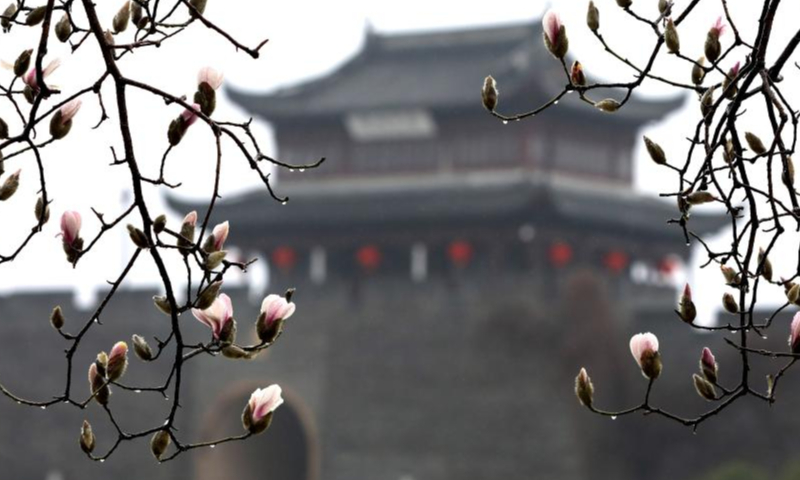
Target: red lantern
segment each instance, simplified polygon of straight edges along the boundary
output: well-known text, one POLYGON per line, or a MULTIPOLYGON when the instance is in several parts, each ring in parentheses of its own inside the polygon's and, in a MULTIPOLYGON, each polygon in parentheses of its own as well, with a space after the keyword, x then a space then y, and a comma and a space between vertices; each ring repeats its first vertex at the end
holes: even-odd
POLYGON ((563 242, 556 242, 551 245, 549 253, 549 258, 552 264, 557 267, 562 267, 568 264, 572 260, 573 254, 572 248, 567 244, 563 242))
POLYGON ((670 255, 660 260, 657 267, 660 273, 666 276, 669 276, 675 273, 680 267, 681 263, 681 259, 676 255, 670 255))
POLYGON ((377 269, 380 265, 382 261, 382 253, 375 245, 367 245, 360 248, 356 253, 356 259, 360 266, 366 270, 372 271, 377 269))
POLYGON ((471 244, 465 241, 459 241, 451 242, 447 249, 447 254, 450 260, 458 267, 464 267, 470 263, 474 255, 474 250, 471 244))
POLYGON ((291 269, 296 264, 297 256, 295 250, 290 247, 282 246, 274 249, 271 256, 274 264, 279 268, 285 270, 291 269))
POLYGON ((623 252, 619 251, 610 251, 604 256, 603 261, 607 269, 608 269, 614 273, 620 273, 627 267, 629 263, 629 259, 627 255, 623 252))

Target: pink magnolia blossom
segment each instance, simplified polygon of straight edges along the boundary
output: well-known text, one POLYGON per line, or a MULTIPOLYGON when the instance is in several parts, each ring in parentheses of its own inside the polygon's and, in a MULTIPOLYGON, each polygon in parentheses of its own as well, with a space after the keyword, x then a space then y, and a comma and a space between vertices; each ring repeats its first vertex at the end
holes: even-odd
POLYGON ((68 122, 77 114, 80 109, 83 101, 79 98, 77 98, 67 103, 60 108, 61 118, 61 124, 64 125, 68 122))
POLYGON ((120 341, 115 344, 112 349, 109 355, 109 364, 120 359, 121 358, 126 356, 128 351, 128 346, 125 341, 120 341))
POLYGON ((705 347, 702 352, 701 359, 701 364, 704 369, 716 370, 716 361, 714 355, 708 347, 705 347))
POLYGON ((229 232, 229 223, 230 222, 226 221, 214 227, 212 234, 214 238, 214 246, 217 251, 222 250, 224 244, 227 239, 229 232))
POLYGON ((194 103, 192 109, 187 109, 183 111, 180 115, 184 122, 186 128, 187 128, 194 124, 198 117, 198 113, 200 110, 200 106, 194 103))
POLYGON ((687 283, 685 286, 683 293, 682 299, 685 301, 690 302, 692 301, 692 292, 689 284, 687 283))
POLYGON ((719 16, 713 25, 712 24, 711 31, 718 37, 719 37, 725 32, 726 26, 723 21, 723 19, 721 15, 720 18, 719 16))
POLYGON ((183 220, 183 224, 186 225, 195 226, 197 221, 197 213, 196 211, 192 211, 186 215, 183 220))
POLYGON ((67 211, 62 215, 61 222, 61 232, 64 242, 69 245, 74 245, 75 240, 79 238, 81 226, 81 217, 79 213, 74 211, 67 211))
POLYGON ((97 370, 97 366, 95 362, 91 362, 88 372, 88 380, 90 385, 94 385, 96 381, 97 382, 100 381, 99 374, 97 370))
MULTIPOLYGON (((39 92, 39 88, 36 77, 36 66, 32 67, 22 80, 28 86, 35 92, 39 92)), ((57 69, 61 65, 60 59, 53 59, 48 65, 43 68, 42 73, 43 80, 45 79, 57 69)))
POLYGON ((233 312, 232 303, 229 297, 225 294, 220 294, 214 301, 212 305, 207 310, 192 309, 193 314, 197 320, 211 328, 213 337, 218 340, 221 331, 233 318, 233 312))
POLYGON ((543 18, 544 32, 547 37, 550 44, 555 45, 557 44, 560 31, 562 24, 560 17, 554 10, 550 9, 546 13, 543 18))
POLYGON ((643 366, 643 362, 647 356, 651 356, 656 353, 658 353, 659 345, 657 337, 653 334, 648 332, 649 333, 641 333, 633 336, 630 341, 630 348, 633 356, 641 368, 643 366))
POLYGON ((264 316, 264 324, 268 327, 278 320, 287 319, 295 312, 296 306, 293 302, 289 302, 282 296, 274 294, 269 295, 262 301, 261 312, 264 316))
POLYGON ((201 85, 203 83, 207 83, 213 90, 217 90, 223 82, 224 77, 222 73, 218 71, 211 67, 204 67, 199 71, 198 76, 198 85, 201 85))
POLYGON ((795 314, 795 315, 791 324, 789 344, 793 353, 800 353, 800 312, 795 314))
POLYGON ((739 75, 738 74, 741 66, 739 61, 737 61, 730 70, 729 76, 730 76, 734 78, 739 75))
POLYGON ((284 401, 281 395, 282 391, 281 386, 274 384, 264 389, 256 389, 252 394, 248 403, 252 418, 253 423, 257 423, 267 415, 279 407, 284 401))

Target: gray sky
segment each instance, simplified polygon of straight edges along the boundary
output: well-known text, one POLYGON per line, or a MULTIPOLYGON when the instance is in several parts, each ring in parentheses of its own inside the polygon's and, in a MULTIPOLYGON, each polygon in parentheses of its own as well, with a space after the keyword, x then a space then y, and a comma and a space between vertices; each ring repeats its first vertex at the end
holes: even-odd
MULTIPOLYGON (((246 44, 254 45, 265 37, 271 39, 257 62, 235 51, 227 42, 197 24, 159 49, 138 52, 123 61, 121 67, 128 76, 153 83, 175 94, 193 94, 197 70, 208 64, 225 72, 227 83, 254 91, 266 91, 328 72, 354 54, 362 44, 366 24, 383 33, 460 27, 535 20, 551 5, 560 12, 570 37, 571 55, 581 60, 590 77, 621 81, 630 80, 632 71, 605 54, 585 26, 586 0, 557 0, 552 2, 417 0, 378 2, 364 0, 269 2, 246 0, 209 0, 207 15, 246 44)), ((110 167, 109 145, 121 148, 115 123, 107 121, 98 131, 88 131, 100 117, 96 99, 86 97, 70 136, 44 151, 50 191, 54 199, 51 221, 17 263, 1 266, 0 287, 6 293, 38 286, 57 287, 79 284, 88 299, 93 286, 117 275, 131 248, 124 232, 113 233, 73 271, 64 260, 57 235, 59 217, 66 208, 80 211, 84 217, 84 237, 91 238, 99 226, 88 208, 94 206, 111 217, 122 208, 121 192, 129 182, 125 167, 110 167)), ((169 161, 168 180, 185 182, 179 193, 195 199, 208 197, 213 174, 214 150, 207 128, 197 123, 169 161)), ((166 143, 166 128, 180 109, 134 91, 132 100, 137 152, 144 169, 154 175, 166 143)), ((654 39, 651 30, 626 18, 613 0, 595 0, 601 12, 601 30, 609 42, 634 61, 642 63, 650 53, 654 39)), ((33 221, 32 210, 38 185, 30 156, 7 165, 7 169, 23 168, 22 187, 13 199, 0 205, 0 218, 14 228, 3 228, 0 249, 4 253, 20 241, 33 221)), ((62 58, 63 65, 49 80, 68 92, 93 82, 101 68, 96 47, 88 44, 72 56, 67 46, 55 45, 49 55, 62 58)), ((645 133, 662 143, 671 159, 678 159, 687 150, 687 127, 697 121, 697 105, 693 103, 660 124, 648 126, 645 133)), ((722 12, 720 2, 705 0, 691 20, 680 27, 682 51, 693 57, 700 57, 707 29, 722 12)), ((259 186, 246 164, 227 143, 222 184, 226 197, 259 186)), ((637 151, 636 189, 653 195, 675 183, 673 177, 665 187, 664 171, 651 164, 641 151, 637 151)), ((17 28, 0 43, 0 58, 12 62, 22 49, 35 46, 37 33, 17 28)), ((701 310, 710 310, 722 293, 717 269, 694 277, 695 291, 708 297, 701 310)), ((730 1, 744 37, 753 38, 755 23, 760 2, 730 1)), ((776 25, 776 41, 785 40, 794 30, 800 9, 797 2, 786 2, 776 25)), ((668 57, 657 64, 657 72, 688 80, 689 66, 668 57)), ((214 116, 218 119, 245 120, 246 114, 223 100, 214 116)), ((652 17, 656 12, 656 0, 634 0, 634 9, 652 17)), ((797 257, 791 247, 776 265, 777 273, 786 273, 797 257)), ((651 82, 640 91, 645 96, 667 96, 675 93, 651 82)), ((133 276, 134 284, 145 285, 153 279, 152 269, 139 267, 133 276)), ((122 2, 100 1, 100 11, 108 23, 122 2)), ((754 109, 743 123, 758 132, 764 113, 754 109)), ((271 132, 261 123, 255 129, 269 152, 273 151, 271 132)), ((116 118, 112 93, 106 88, 105 102, 111 116, 116 118)), ((17 130, 7 104, 0 104, 0 114, 17 130)), ((0 81, 7 83, 12 78, 10 72, 0 72, 0 81)), ((159 205, 156 191, 148 187, 148 195, 159 205)), ((231 242, 235 244, 236 226, 231 226, 231 242)), ((482 81, 476 78, 476 102, 482 81)), ((676 0, 679 11, 689 0, 676 0)), ((723 45, 732 40, 730 35, 723 37, 723 45)), ((128 31, 119 42, 132 37, 128 31)))

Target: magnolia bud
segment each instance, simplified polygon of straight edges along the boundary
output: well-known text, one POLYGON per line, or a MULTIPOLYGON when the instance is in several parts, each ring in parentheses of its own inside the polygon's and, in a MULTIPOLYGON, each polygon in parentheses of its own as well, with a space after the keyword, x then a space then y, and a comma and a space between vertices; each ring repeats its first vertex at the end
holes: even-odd
POLYGON ((205 270, 213 270, 220 266, 220 265, 227 255, 227 251, 222 250, 217 252, 210 253, 206 259, 205 264, 205 270))
POLYGON ((161 296, 157 295, 153 297, 154 303, 161 312, 171 317, 172 310, 170 306, 169 302, 166 296, 161 296))
POLYGON ((668 49, 671 53, 675 54, 679 53, 680 49, 680 42, 677 30, 675 25, 671 17, 666 24, 664 35, 665 41, 668 49))
POLYGON ((194 96, 194 103, 200 106, 200 109, 202 113, 208 116, 212 115, 216 107, 216 94, 214 89, 206 82, 203 82, 198 85, 198 89, 194 96))
POLYGON ((171 438, 167 430, 160 430, 155 433, 151 439, 150 445, 151 451, 155 458, 160 461, 163 455, 169 446, 171 442, 171 438))
POLYGON ((690 285, 686 284, 679 303, 679 315, 684 322, 691 324, 696 319, 697 313, 695 305, 692 299, 692 295, 690 285))
POLYGON ((128 354, 128 347, 126 343, 122 341, 116 343, 112 349, 108 359, 107 376, 110 381, 116 381, 124 375, 126 371, 128 363, 127 352, 128 354))
POLYGON ((599 101, 594 104, 595 107, 604 112, 609 113, 613 113, 619 110, 621 104, 617 101, 613 99, 607 98, 609 99, 604 99, 599 101))
POLYGON ((549 10, 544 16, 542 24, 544 28, 543 35, 543 40, 546 47, 551 54, 558 59, 563 60, 567 53, 569 48, 569 41, 566 32, 565 27, 561 22, 559 15, 554 10, 549 10))
POLYGON ((717 382, 718 374, 718 366, 714 356, 710 350, 707 347, 703 349, 700 360, 700 369, 705 379, 712 384, 717 382))
POLYGON ((106 30, 103 35, 104 40, 107 45, 113 47, 116 43, 112 32, 108 30, 106 30))
POLYGON ((706 125, 710 125, 713 120, 713 114, 714 94, 716 87, 711 87, 704 93, 700 100, 700 105, 701 113, 705 121, 706 125))
POLYGON ((727 139, 723 152, 723 158, 727 164, 731 164, 735 158, 735 149, 733 143, 730 139, 727 139))
POLYGON ((8 31, 12 25, 11 21, 11 17, 15 16, 17 11, 17 7, 16 2, 12 2, 4 11, 2 14, 3 19, 0 20, 0 24, 4 31, 8 31))
POLYGON ((725 265, 720 265, 720 268, 725 280, 726 284, 731 285, 738 285, 738 276, 734 269, 725 265))
POLYGON ((699 395, 707 400, 712 401, 716 399, 716 392, 714 386, 709 382, 707 380, 696 374, 693 374, 693 379, 695 388, 698 394, 699 395))
POLYGON ((667 163, 666 157, 664 152, 662 148, 656 143, 650 140, 647 136, 643 136, 644 141, 648 152, 651 158, 655 163, 659 165, 663 165, 667 163))
POLYGON ((68 14, 64 14, 58 22, 55 27, 56 38, 63 43, 67 42, 72 33, 72 26, 68 14))
POLYGON ((723 308, 730 313, 735 314, 739 313, 739 308, 737 303, 732 294, 726 292, 723 296, 723 308))
POLYGON ((669 0, 659 0, 658 6, 659 12, 662 16, 663 17, 668 16, 671 10, 672 4, 673 3, 669 0))
POLYGON ((41 195, 37 200, 35 208, 35 216, 38 222, 44 224, 48 222, 50 217, 50 212, 49 205, 45 206, 44 203, 44 199, 41 195))
POLYGON ((740 66, 738 61, 729 71, 723 80, 722 88, 726 99, 734 99, 738 92, 738 88, 736 84, 737 79, 740 66))
POLYGON ((496 80, 490 75, 485 78, 484 84, 481 92, 483 105, 488 111, 493 111, 497 108, 499 92, 496 87, 496 80))
POLYGON ((0 188, 0 201, 5 201, 12 197, 16 192, 19 186, 19 179, 21 170, 17 170, 16 172, 7 177, 5 181, 0 188))
POLYGON ((756 155, 766 154, 767 150, 760 138, 756 135, 750 132, 745 132, 745 138, 750 148, 756 155))
POLYGON ((226 358, 235 359, 248 359, 252 358, 251 354, 246 351, 240 347, 233 345, 228 345, 222 348, 222 353, 226 358))
POLYGON ((80 444, 81 448, 87 455, 92 453, 95 447, 96 442, 96 438, 94 434, 91 426, 88 421, 84 420, 82 425, 80 437, 80 444))
POLYGON ((30 85, 26 85, 23 89, 23 96, 25 99, 29 104, 33 104, 36 97, 36 93, 30 85))
POLYGON ((235 343, 237 328, 235 319, 231 318, 228 322, 226 322, 220 331, 218 338, 219 342, 223 345, 235 343))
POLYGON ((134 1, 131 5, 131 23, 138 28, 144 17, 144 10, 142 6, 138 2, 134 1))
POLYGON ((47 10, 47 6, 42 6, 32 9, 26 18, 25 23, 26 25, 31 26, 37 25, 43 21, 47 10))
POLYGON ((758 254, 758 261, 759 265, 762 265, 760 274, 768 281, 771 281, 773 273, 772 266, 770 260, 766 257, 765 252, 761 247, 758 254))
POLYGON ((20 77, 24 75, 28 72, 33 51, 32 49, 27 49, 20 54, 15 61, 13 69, 15 76, 20 77))
POLYGON ((51 118, 49 130, 52 137, 57 140, 63 138, 70 132, 72 125, 72 119, 64 120, 62 112, 60 110, 55 112, 51 118))
POLYGON ((95 401, 102 405, 107 405, 111 393, 105 380, 103 372, 101 372, 98 366, 102 363, 98 357, 98 360, 90 364, 88 376, 90 385, 90 391, 95 401))
POLYGON ((584 86, 587 84, 587 80, 581 64, 579 61, 575 61, 572 66, 571 71, 570 79, 572 84, 576 86, 584 86))
POLYGON ((591 408, 593 401, 593 385, 590 378, 586 372, 585 368, 581 368, 575 380, 575 392, 581 404, 587 407, 591 408))
POLYGON ((149 248, 149 244, 147 239, 143 231, 128 223, 127 228, 129 232, 129 235, 132 241, 138 248, 145 249, 149 248))
MULTIPOLYGON (((202 15, 205 11, 207 3, 207 0, 190 0, 189 3, 202 15)), ((194 12, 190 12, 194 15, 195 15, 194 12)))
POLYGON ((202 310, 209 308, 217 297, 219 293, 220 289, 222 285, 222 281, 218 281, 209 285, 199 296, 195 304, 195 308, 202 310))
POLYGON ((166 216, 162 214, 163 215, 160 215, 154 220, 153 225, 153 231, 157 234, 163 232, 166 227, 167 221, 166 216))
POLYGON ((65 318, 62 310, 60 306, 56 306, 53 310, 50 316, 50 321, 52 326, 57 330, 61 330, 65 323, 65 318))
POLYGON ((180 238, 178 240, 177 245, 183 249, 187 249, 191 247, 194 241, 195 229, 197 218, 197 214, 193 211, 186 215, 183 221, 180 232, 180 238))
POLYGON ((800 297, 800 284, 792 284, 791 288, 787 292, 787 299, 793 304, 797 304, 800 297))
POLYGON ((716 200, 716 199, 710 192, 706 191, 698 191, 690 194, 686 196, 686 200, 688 201, 690 205, 698 205, 712 202, 716 200))
POLYGON ((701 85, 703 81, 705 76, 705 72, 703 68, 705 61, 705 57, 700 57, 694 65, 692 69, 691 75, 692 83, 697 86, 701 85))
POLYGON ((716 62, 719 57, 721 53, 721 45, 719 39, 719 35, 718 31, 713 27, 708 33, 704 46, 704 50, 706 58, 712 63, 716 62))
POLYGON ((616 2, 620 7, 625 8, 629 8, 632 4, 632 0, 616 0, 616 2))
POLYGON ((590 0, 587 13, 587 25, 591 31, 596 32, 599 28, 599 12, 595 5, 593 1, 590 0))
POLYGON ((795 177, 795 172, 792 157, 787 155, 785 168, 782 172, 782 180, 785 185, 790 188, 793 188, 795 177))
POLYGON ((112 23, 112 27, 115 34, 118 34, 126 30, 131 16, 131 8, 130 1, 126 1, 114 17, 112 23))
POLYGON ((133 335, 132 340, 134 351, 138 358, 144 361, 151 361, 153 358, 153 354, 151 348, 147 342, 144 338, 138 335, 133 335))

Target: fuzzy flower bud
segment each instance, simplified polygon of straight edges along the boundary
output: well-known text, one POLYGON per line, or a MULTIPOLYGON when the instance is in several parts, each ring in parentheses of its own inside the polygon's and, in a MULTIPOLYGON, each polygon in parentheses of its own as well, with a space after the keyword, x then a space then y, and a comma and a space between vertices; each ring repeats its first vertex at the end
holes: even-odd
POLYGON ((153 222, 153 231, 157 234, 163 232, 166 227, 167 221, 166 216, 162 214, 157 217, 153 222))
MULTIPOLYGON (((178 239, 177 245, 182 248, 187 249, 191 247, 194 241, 195 230, 197 219, 197 215, 196 211, 192 211, 184 217, 181 228, 180 233, 181 238, 178 239)), ((183 254, 187 253, 182 251, 183 254)))
POLYGON ((591 380, 586 371, 585 368, 581 368, 575 380, 575 392, 581 404, 587 407, 591 408, 593 401, 593 393, 594 389, 591 380))
POLYGON ((202 110, 201 106, 197 104, 194 104, 192 109, 186 109, 174 120, 171 123, 168 130, 168 138, 170 145, 177 146, 185 135, 189 127, 195 123, 197 119, 197 112, 202 110))
POLYGON ((142 337, 138 335, 133 335, 132 338, 133 348, 135 353, 138 358, 144 361, 151 361, 153 358, 153 353, 151 348, 146 340, 142 337))
POLYGON ((708 60, 713 63, 717 61, 721 53, 720 37, 724 33, 725 27, 721 15, 716 21, 709 31, 704 45, 705 55, 708 60))
POLYGON ((736 271, 732 268, 725 265, 720 265, 720 269, 723 276, 727 285, 738 285, 739 281, 736 271))
POLYGON ((55 30, 56 36, 60 42, 65 43, 67 42, 73 31, 68 14, 64 14, 61 18, 56 25, 55 30))
POLYGON ((616 100, 609 98, 598 101, 594 105, 596 108, 606 113, 613 113, 619 110, 621 104, 616 100))
POLYGON ((731 293, 726 292, 723 296, 722 302, 725 310, 730 313, 735 314, 739 313, 739 307, 736 301, 731 293))
POLYGON ((19 181, 21 170, 17 170, 16 172, 8 176, 0 188, 0 201, 5 201, 12 197, 16 192, 19 186, 19 181))
POLYGON ((745 133, 745 138, 748 145, 751 151, 757 155, 761 155, 767 152, 767 150, 764 144, 760 138, 756 135, 749 131, 745 133))
POLYGON ((221 250, 222 251, 213 252, 208 255, 205 260, 204 266, 206 270, 213 270, 220 266, 227 255, 227 251, 221 250))
POLYGON ((616 0, 616 3, 622 8, 629 8, 632 4, 632 0, 616 0))
POLYGON ((600 24, 599 16, 599 12, 595 5, 593 1, 590 1, 588 6, 586 23, 588 27, 592 32, 596 32, 599 28, 600 24))
POLYGON ((789 345, 793 354, 800 354, 800 312, 795 314, 795 315, 791 324, 790 330, 789 345))
POLYGON ((81 448, 87 455, 92 453, 95 447, 96 442, 96 438, 94 434, 91 426, 88 421, 84 420, 81 429, 80 440, 80 444, 81 448))
POLYGON ((230 342, 233 339, 227 338, 222 338, 223 331, 232 329, 233 321, 233 311, 231 299, 224 293, 218 296, 208 308, 202 310, 197 308, 192 309, 192 313, 196 319, 207 326, 211 329, 213 338, 217 340, 230 342))
POLYGON ((12 2, 2 13, 2 20, 0 20, 0 24, 5 32, 9 31, 11 27, 12 23, 11 18, 14 17, 17 12, 17 6, 16 2, 12 2))
POLYGON ((731 68, 723 80, 723 91, 725 98, 732 99, 736 96, 738 92, 738 88, 736 83, 739 73, 740 66, 740 62, 737 61, 731 68))
POLYGON ((128 346, 125 342, 121 341, 115 344, 110 353, 108 359, 107 376, 110 381, 115 381, 122 377, 127 369, 128 361, 127 355, 128 351, 128 346))
POLYGON ((700 106, 701 114, 705 121, 706 125, 710 125, 713 120, 713 114, 714 94, 717 86, 715 86, 708 89, 702 96, 700 100, 700 106))
POLYGON ((643 136, 643 140, 644 140, 647 151, 651 158, 655 163, 659 165, 663 165, 667 163, 666 156, 661 146, 654 142, 646 136, 643 136))
POLYGON ((709 348, 705 347, 702 352, 700 360, 700 369, 705 379, 712 384, 716 383, 718 378, 718 366, 714 356, 709 348))
POLYGON ((279 336, 282 330, 284 321, 290 317, 295 312, 296 306, 290 299, 290 295, 287 295, 288 298, 274 294, 270 294, 263 300, 260 313, 256 323, 256 329, 258 337, 265 343, 272 343, 279 336))
MULTIPOLYGON (((202 15, 205 11, 207 3, 207 0, 190 0, 189 3, 202 15)), ((191 12, 193 16, 195 16, 195 12, 191 12)))
POLYGON ((252 394, 244 410, 242 417, 243 427, 252 434, 257 434, 261 433, 267 429, 271 423, 273 412, 283 403, 281 387, 275 384, 263 389, 256 389, 252 394))
POLYGON ((51 118, 50 127, 50 134, 55 139, 62 139, 70 132, 72 125, 72 120, 81 108, 82 103, 81 99, 77 98, 62 106, 51 118))
POLYGON ((98 366, 97 362, 93 362, 90 366, 88 372, 88 377, 90 388, 90 392, 94 395, 93 399, 100 404, 105 405, 109 402, 110 390, 106 384, 105 379, 98 370, 98 366))
POLYGON ((669 0, 659 0, 658 6, 659 12, 662 16, 663 17, 665 17, 669 15, 671 11, 671 9, 673 5, 671 1, 669 0))
POLYGON ((691 324, 696 319, 697 313, 695 305, 692 299, 692 293, 689 284, 686 284, 679 303, 679 315, 684 322, 691 324))
POLYGON ((153 301, 156 306, 160 311, 166 315, 171 316, 172 311, 167 297, 165 296, 157 295, 153 297, 153 301))
POLYGON ((114 34, 119 34, 126 30, 131 16, 131 6, 130 1, 126 1, 119 10, 114 17, 112 22, 112 26, 114 34))
POLYGON ((694 85, 698 86, 702 84, 705 77, 705 72, 703 68, 705 61, 705 57, 700 57, 694 65, 692 69, 691 78, 694 85))
POLYGON ((651 333, 640 333, 632 337, 630 343, 630 349, 633 356, 645 377, 651 380, 657 379, 662 371, 662 364, 659 352, 659 343, 657 337, 651 333))
POLYGON ((481 92, 483 105, 487 110, 492 111, 496 109, 498 102, 499 92, 497 88, 495 79, 490 75, 485 78, 484 84, 481 92))
POLYGON ((679 53, 680 49, 680 43, 679 36, 674 22, 670 17, 666 24, 664 35, 665 41, 669 52, 675 54, 679 53))
POLYGON ((698 394, 703 398, 707 400, 712 401, 716 399, 716 392, 714 386, 708 381, 699 375, 693 373, 693 379, 695 388, 698 394))
POLYGON ((218 281, 209 285, 199 296, 195 304, 195 309, 200 310, 205 310, 211 307, 214 303, 217 298, 222 285, 222 281, 218 281))
POLYGON ((34 26, 40 23, 44 20, 47 10, 47 6, 40 6, 32 9, 24 21, 27 26, 34 26))
POLYGON ((141 229, 137 228, 130 224, 128 224, 127 227, 131 241, 140 249, 145 249, 149 248, 149 244, 145 234, 141 229))
POLYGON ((763 248, 760 248, 758 255, 758 264, 761 265, 761 275, 768 281, 772 281, 773 272, 772 265, 763 248))
POLYGON ((570 76, 571 83, 575 86, 585 86, 587 83, 587 81, 582 65, 579 61, 575 61, 572 66, 570 76))
POLYGON ((61 330, 65 323, 65 318, 62 310, 60 306, 56 306, 51 313, 50 318, 50 322, 53 327, 57 330, 61 330))
POLYGON ((167 430, 160 430, 154 434, 151 439, 150 444, 151 453, 153 454, 156 459, 160 461, 162 457, 171 443, 171 439, 170 435, 167 430))
POLYGON ((788 290, 786 290, 786 296, 790 303, 794 304, 798 304, 798 300, 800 300, 800 284, 796 284, 792 283, 788 290))
POLYGON ((555 11, 551 9, 544 15, 542 23, 544 27, 543 38, 545 45, 552 55, 559 59, 563 59, 567 54, 569 47, 569 42, 566 34, 565 27, 562 23, 560 17, 555 11))
POLYGON ((699 205, 713 202, 717 199, 710 192, 706 191, 698 191, 690 194, 686 196, 687 202, 691 205, 699 205))
POLYGON ((214 227, 212 234, 207 237, 203 247, 204 251, 210 253, 220 251, 223 247, 229 233, 229 222, 226 221, 214 227))
POLYGON ((33 51, 33 49, 27 49, 20 53, 20 54, 15 61, 13 68, 14 75, 18 77, 22 77, 29 69, 33 51))
POLYGON ((50 217, 50 210, 49 205, 45 206, 43 196, 39 196, 37 200, 34 211, 36 219, 42 225, 48 222, 50 217))

